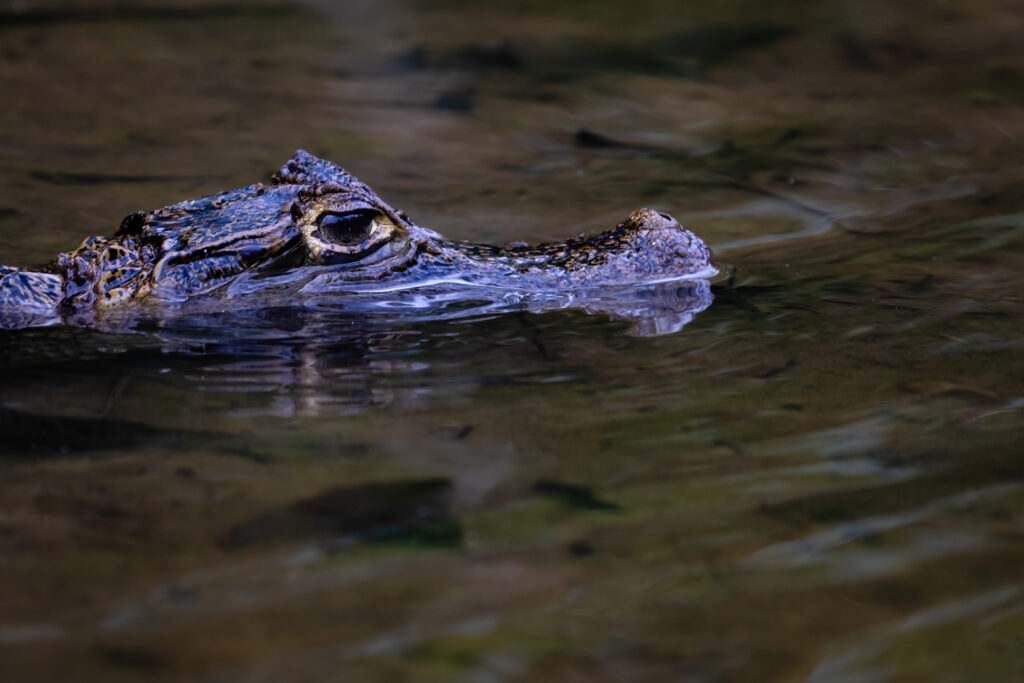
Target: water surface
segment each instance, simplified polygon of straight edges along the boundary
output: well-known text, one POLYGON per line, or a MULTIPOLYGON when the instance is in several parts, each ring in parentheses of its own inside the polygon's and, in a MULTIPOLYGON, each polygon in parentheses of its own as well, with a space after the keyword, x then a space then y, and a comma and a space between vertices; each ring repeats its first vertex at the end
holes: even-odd
POLYGON ((580 309, 479 311, 450 315, 297 307, 144 318, 131 329, 60 326, 0 332, 0 676, 5 680, 521 680, 852 681, 1019 680, 1024 670, 1024 463, 1021 459, 1024 283, 1023 13, 1011 3, 690 3, 489 3, 397 0, 347 3, 14 3, 0 17, 0 261, 36 265, 92 234, 110 234, 125 214, 263 180, 299 147, 339 162, 420 223, 455 239, 543 241, 610 227, 639 205, 668 211, 712 244, 723 271, 712 305, 672 334, 638 335, 630 321, 580 309))

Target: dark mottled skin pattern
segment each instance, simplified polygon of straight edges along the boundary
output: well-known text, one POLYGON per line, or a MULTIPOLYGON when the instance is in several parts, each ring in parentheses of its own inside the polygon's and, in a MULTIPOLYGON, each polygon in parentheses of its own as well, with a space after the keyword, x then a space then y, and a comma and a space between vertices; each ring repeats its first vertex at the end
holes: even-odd
POLYGON ((374 191, 334 164, 299 150, 273 177, 270 185, 259 184, 126 217, 113 237, 88 237, 77 250, 62 254, 38 272, 0 266, 0 313, 105 309, 147 301, 174 302, 219 295, 224 299, 271 290, 282 281, 300 282, 303 291, 346 291, 360 282, 388 282, 404 288, 439 281, 533 290, 576 289, 708 276, 714 272, 705 243, 665 214, 642 208, 607 233, 534 246, 499 247, 447 241, 383 202, 374 191))

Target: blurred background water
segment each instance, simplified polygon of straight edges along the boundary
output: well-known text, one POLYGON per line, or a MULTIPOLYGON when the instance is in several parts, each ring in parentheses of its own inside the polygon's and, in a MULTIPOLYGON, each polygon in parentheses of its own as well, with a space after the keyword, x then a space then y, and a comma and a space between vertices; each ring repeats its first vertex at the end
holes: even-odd
POLYGON ((341 163, 391 203, 447 237, 489 242, 549 240, 610 227, 640 205, 668 211, 710 243, 727 275, 714 285, 715 302, 678 333, 638 338, 627 322, 581 311, 483 313, 451 320, 288 308, 144 321, 132 332, 60 326, 0 333, 0 679, 13 681, 352 680, 1016 681, 1024 677, 1024 404, 1021 314, 1024 310, 1024 7, 1006 0, 878 2, 458 2, 454 0, 121 3, 86 0, 0 4, 0 263, 35 265, 95 234, 111 234, 123 215, 262 180, 299 147, 341 163))

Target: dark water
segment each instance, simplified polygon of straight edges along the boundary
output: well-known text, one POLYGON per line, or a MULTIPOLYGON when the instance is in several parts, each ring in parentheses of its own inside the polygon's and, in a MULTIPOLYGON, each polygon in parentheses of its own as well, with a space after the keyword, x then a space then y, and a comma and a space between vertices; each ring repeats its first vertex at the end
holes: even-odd
POLYGON ((714 287, 715 302, 677 333, 638 337, 629 322, 576 310, 438 317, 285 307, 142 321, 134 333, 64 326, 0 332, 0 679, 7 681, 338 680, 1016 681, 1024 677, 1024 326, 1024 10, 1008 2, 679 3, 659 1, 477 4, 397 0, 347 3, 8 3, 0 12, 0 262, 28 266, 115 228, 124 214, 262 180, 299 146, 341 163, 421 223, 454 238, 539 241, 609 227, 639 205, 668 211, 711 243, 727 273, 714 287))

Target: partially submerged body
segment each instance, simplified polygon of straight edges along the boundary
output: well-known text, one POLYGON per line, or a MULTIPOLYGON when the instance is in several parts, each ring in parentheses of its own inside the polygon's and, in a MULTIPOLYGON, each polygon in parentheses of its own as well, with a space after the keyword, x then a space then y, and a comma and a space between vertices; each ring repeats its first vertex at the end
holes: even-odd
POLYGON ((577 302, 577 307, 635 318, 616 307, 595 305, 617 288, 692 280, 696 294, 681 307, 691 314, 711 303, 705 279, 715 274, 705 243, 666 214, 647 209, 637 210, 609 232, 540 245, 500 247, 448 241, 383 202, 374 191, 334 164, 299 150, 273 177, 273 181, 127 216, 112 238, 88 237, 77 250, 62 254, 44 268, 32 271, 0 266, 0 326, 12 327, 61 321, 89 322, 126 309, 152 312, 185 305, 206 309, 227 307, 240 300, 247 307, 296 304, 334 294, 373 294, 441 287, 447 292, 465 291, 464 300, 546 301, 577 302))

